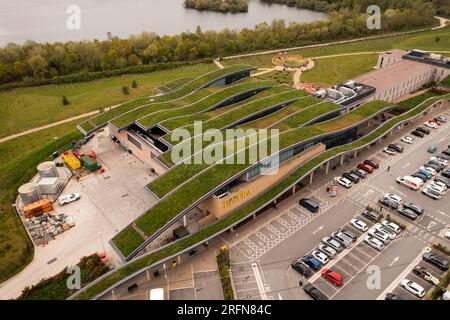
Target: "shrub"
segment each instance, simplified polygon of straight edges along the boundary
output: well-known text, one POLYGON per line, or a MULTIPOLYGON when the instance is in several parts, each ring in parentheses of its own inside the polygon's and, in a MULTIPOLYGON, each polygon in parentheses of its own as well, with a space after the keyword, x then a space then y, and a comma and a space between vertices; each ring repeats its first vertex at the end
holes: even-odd
POLYGON ((122 89, 123 94, 125 95, 129 95, 129 87, 127 86, 123 86, 122 89))
POLYGON ((138 86, 137 81, 135 80, 133 80, 132 85, 131 83, 132 88, 137 88, 138 86))
POLYGON ((62 104, 65 105, 66 105, 70 104, 70 102, 68 98, 64 95, 62 97, 62 104))

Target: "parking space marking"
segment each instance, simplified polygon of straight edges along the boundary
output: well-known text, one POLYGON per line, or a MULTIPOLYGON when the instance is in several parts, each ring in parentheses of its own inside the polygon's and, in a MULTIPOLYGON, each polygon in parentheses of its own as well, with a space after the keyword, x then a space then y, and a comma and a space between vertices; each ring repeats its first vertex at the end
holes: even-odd
MULTIPOLYGON (((339 269, 341 272, 347 274, 348 276, 352 276, 352 274, 350 274, 347 272, 337 264, 335 264, 334 267, 335 268, 339 269)), ((344 262, 343 260, 340 262, 344 262)))
POLYGON ((256 263, 252 263, 251 265, 256 281, 260 295, 260 296, 262 299, 263 300, 267 300, 267 296, 260 273, 258 267, 256 263))
POLYGON ((368 257, 369 258, 371 259, 373 257, 371 256, 358 247, 355 247, 355 250, 357 250, 368 257))
POLYGON ((359 261, 363 264, 367 263, 364 261, 363 261, 357 257, 351 252, 349 252, 348 255, 354 258, 359 261))

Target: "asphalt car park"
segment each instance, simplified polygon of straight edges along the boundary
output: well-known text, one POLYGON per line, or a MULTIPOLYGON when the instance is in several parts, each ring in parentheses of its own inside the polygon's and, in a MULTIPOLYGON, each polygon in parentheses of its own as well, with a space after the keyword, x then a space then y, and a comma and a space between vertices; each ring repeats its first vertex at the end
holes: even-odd
MULTIPOLYGON (((366 298, 377 298, 384 288, 389 286, 422 249, 438 241, 450 246, 448 241, 443 238, 442 233, 450 224, 450 203, 445 199, 436 201, 420 193, 401 186, 395 182, 396 176, 409 174, 426 162, 431 155, 427 150, 430 144, 436 145, 438 151, 444 150, 450 141, 448 124, 444 124, 438 129, 434 129, 422 138, 415 137, 412 143, 400 141, 403 136, 410 136, 409 130, 390 138, 371 154, 362 154, 349 165, 334 174, 327 176, 329 180, 318 188, 309 190, 306 194, 294 196, 268 214, 272 218, 260 220, 258 226, 233 242, 231 247, 232 261, 237 263, 242 269, 232 269, 232 276, 236 288, 238 299, 309 299, 298 283, 304 277, 291 267, 292 260, 301 258, 317 249, 323 237, 328 236, 339 228, 349 229, 358 236, 357 242, 322 267, 338 272, 343 278, 343 285, 338 287, 322 277, 319 270, 303 282, 310 282, 331 299, 366 298), (365 222, 370 230, 374 223, 359 215, 368 205, 406 225, 406 229, 380 251, 373 248, 362 241, 366 234, 351 226, 349 222, 353 218, 357 218, 365 222), (356 169, 359 164, 369 157, 379 164, 379 168, 370 173, 357 184, 353 184, 348 188, 338 185, 338 198, 330 197, 329 186, 335 177, 356 169), (416 221, 406 219, 393 210, 379 206, 378 199, 386 193, 390 193, 400 196, 404 202, 415 202, 426 210, 416 221), (368 267, 375 264, 382 266, 383 279, 381 289, 369 291, 365 283, 368 267), (316 198, 320 204, 319 214, 313 214, 298 206, 298 199, 307 196, 316 198), (386 154, 383 150, 390 142, 402 147, 403 152, 392 155, 386 154), (284 233, 279 227, 285 226, 284 233)), ((423 287, 428 288, 426 282, 423 287)))
MULTIPOLYGON (((440 280, 444 272, 433 265, 422 260, 420 262, 412 267, 410 272, 405 276, 405 279, 411 280, 419 285, 424 288, 425 292, 431 289, 434 285, 431 283, 413 272, 414 268, 419 267, 425 268, 427 272, 428 272, 433 276, 440 280)), ((391 292, 404 300, 421 300, 418 296, 414 295, 399 285, 391 292)))

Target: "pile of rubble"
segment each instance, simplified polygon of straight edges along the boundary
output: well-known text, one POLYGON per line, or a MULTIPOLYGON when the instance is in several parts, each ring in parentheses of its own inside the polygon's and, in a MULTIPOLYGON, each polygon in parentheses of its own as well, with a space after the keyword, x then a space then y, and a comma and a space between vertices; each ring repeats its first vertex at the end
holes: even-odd
POLYGON ((72 217, 68 215, 63 214, 55 215, 49 214, 45 214, 38 217, 32 217, 25 220, 25 225, 34 240, 46 240, 51 239, 75 226, 75 224, 72 217))

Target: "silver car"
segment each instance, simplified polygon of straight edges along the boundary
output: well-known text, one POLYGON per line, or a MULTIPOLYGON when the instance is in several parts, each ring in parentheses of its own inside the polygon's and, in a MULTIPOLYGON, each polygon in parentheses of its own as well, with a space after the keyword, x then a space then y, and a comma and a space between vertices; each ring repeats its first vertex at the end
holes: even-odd
POLYGON ((329 246, 339 252, 343 251, 344 248, 342 244, 330 237, 325 237, 322 239, 322 243, 329 246))

